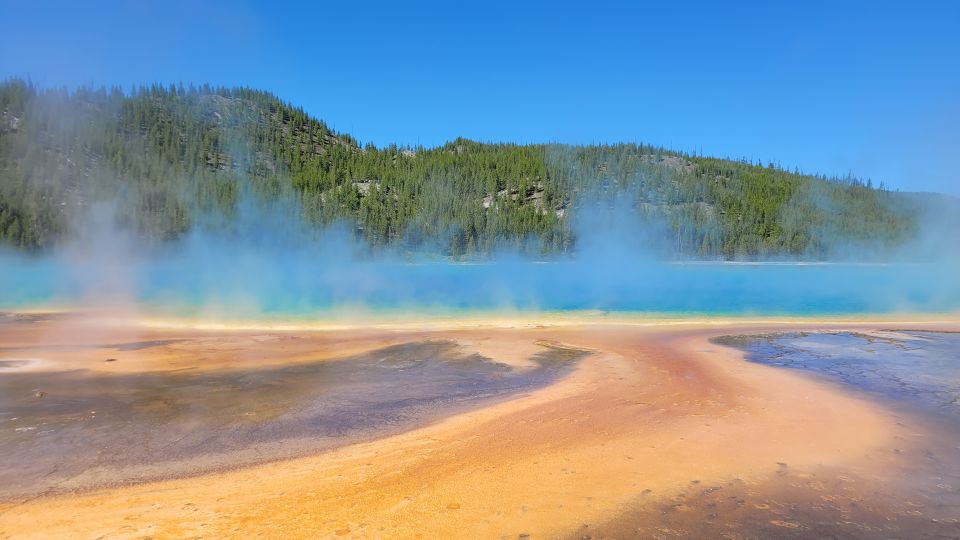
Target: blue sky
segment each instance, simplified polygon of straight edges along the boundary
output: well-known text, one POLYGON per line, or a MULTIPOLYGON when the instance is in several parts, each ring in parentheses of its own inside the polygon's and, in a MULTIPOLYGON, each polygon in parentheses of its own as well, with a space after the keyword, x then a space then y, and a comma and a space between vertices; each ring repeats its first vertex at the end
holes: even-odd
POLYGON ((642 141, 705 154, 777 161, 790 168, 840 175, 850 172, 904 190, 938 190, 960 195, 960 2, 742 2, 732 6, 714 2, 445 2, 439 3, 369 2, 58 2, 1 0, 0 75, 28 77, 40 85, 117 84, 188 81, 265 88, 364 142, 436 145, 459 136, 488 141, 591 143, 595 142, 642 141))

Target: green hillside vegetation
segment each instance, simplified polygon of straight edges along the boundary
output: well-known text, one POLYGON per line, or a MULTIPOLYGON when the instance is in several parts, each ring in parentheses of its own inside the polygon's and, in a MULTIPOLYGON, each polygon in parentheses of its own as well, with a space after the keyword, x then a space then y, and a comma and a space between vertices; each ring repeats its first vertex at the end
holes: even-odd
POLYGON ((124 94, 120 89, 41 90, 20 79, 0 84, 0 241, 24 250, 43 251, 68 236, 71 222, 99 201, 114 201, 117 221, 147 242, 163 244, 216 217, 230 219, 247 192, 263 201, 295 198, 307 220, 320 226, 345 220, 369 246, 429 252, 460 258, 483 257, 500 248, 519 248, 544 257, 576 251, 576 216, 587 208, 600 208, 626 197, 639 223, 658 224, 658 238, 675 256, 697 258, 748 258, 773 256, 815 258, 842 256, 844 246, 892 247, 909 237, 917 222, 917 200, 853 178, 831 179, 787 171, 776 166, 689 155, 640 144, 590 146, 491 144, 459 139, 437 148, 367 147, 266 92, 242 88, 149 85, 124 94))

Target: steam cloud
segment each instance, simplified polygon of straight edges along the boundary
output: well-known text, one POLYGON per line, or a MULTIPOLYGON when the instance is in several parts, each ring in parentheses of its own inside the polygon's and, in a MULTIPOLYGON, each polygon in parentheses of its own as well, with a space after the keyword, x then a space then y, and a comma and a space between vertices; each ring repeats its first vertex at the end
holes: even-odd
POLYGON ((644 228, 627 204, 583 212, 576 222, 582 247, 573 258, 544 263, 506 250, 484 263, 456 263, 423 256, 410 262, 408 255, 389 252, 371 255, 355 242, 346 224, 314 233, 291 210, 292 203, 270 206, 247 203, 231 227, 217 230, 198 228, 179 241, 158 250, 141 250, 129 236, 109 225, 111 213, 101 207, 70 243, 54 254, 37 258, 11 253, 2 254, 3 303, 16 306, 44 303, 114 309, 157 310, 218 318, 334 314, 373 310, 603 310, 683 313, 842 313, 876 311, 951 311, 960 307, 957 255, 948 250, 937 260, 929 260, 928 241, 943 246, 924 232, 897 262, 881 264, 705 263, 666 262, 644 236, 644 228), (917 252, 928 257, 924 262, 914 262, 917 252))
MULTIPOLYGON (((777 261, 746 263, 670 262, 671 247, 661 244, 666 223, 642 217, 629 191, 615 196, 600 194, 579 205, 572 219, 579 245, 575 256, 545 263, 507 248, 483 262, 457 263, 423 253, 371 252, 355 240, 350 224, 344 222, 319 231, 305 222, 294 194, 267 201, 246 189, 231 218, 197 224, 182 239, 157 247, 144 247, 120 225, 110 203, 92 205, 72 223, 70 239, 53 253, 35 256, 0 250, 0 308, 48 305, 186 314, 220 319, 274 316, 330 316, 385 310, 596 310, 677 313, 720 313, 807 314, 905 311, 954 311, 960 308, 960 253, 955 236, 959 221, 941 208, 931 207, 913 240, 884 263, 805 264, 777 261)), ((876 261, 876 254, 862 246, 847 245, 840 248, 844 261, 876 261)), ((811 204, 830 204, 809 193, 811 204)), ((829 223, 820 234, 830 236, 829 223)))

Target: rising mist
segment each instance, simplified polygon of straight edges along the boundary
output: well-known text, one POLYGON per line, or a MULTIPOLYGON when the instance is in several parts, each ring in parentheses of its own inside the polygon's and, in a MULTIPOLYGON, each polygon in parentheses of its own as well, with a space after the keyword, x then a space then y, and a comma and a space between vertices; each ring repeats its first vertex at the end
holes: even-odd
MULTIPOLYGON (((173 89, 173 98, 190 101, 185 121, 217 122, 223 130, 220 153, 207 165, 231 173, 224 178, 206 173, 192 178, 178 168, 167 174, 181 175, 163 192, 145 178, 120 174, 99 162, 80 178, 61 168, 38 169, 26 182, 69 194, 62 204, 66 231, 53 246, 29 254, 6 247, 0 254, 0 307, 50 307, 107 309, 127 313, 163 313, 215 318, 306 317, 371 314, 382 311, 413 312, 590 310, 671 314, 817 314, 909 311, 954 311, 960 307, 956 201, 934 196, 896 194, 909 203, 911 227, 895 238, 850 217, 891 197, 865 187, 822 180, 807 182, 784 204, 770 235, 800 238, 818 252, 786 254, 772 250, 720 260, 715 256, 695 256, 699 243, 709 247, 721 241, 722 210, 700 201, 675 203, 663 197, 693 166, 680 155, 613 153, 594 168, 584 169, 589 152, 561 145, 546 146, 545 162, 567 180, 571 198, 546 207, 539 185, 490 193, 482 205, 494 216, 501 205, 527 198, 540 214, 555 214, 575 242, 561 251, 545 249, 551 244, 533 234, 502 241, 478 255, 452 255, 444 247, 459 228, 414 221, 398 238, 419 240, 373 245, 360 222, 346 217, 320 220, 312 213, 325 202, 295 190, 291 171, 262 162, 257 145, 243 127, 252 120, 231 108, 232 94, 189 94, 173 89), (149 212, 131 213, 132 201, 157 200, 189 210, 194 220, 175 224, 165 238, 145 238, 143 229, 159 218, 149 212), (204 193, 227 190, 226 206, 210 204, 204 193), (421 230, 439 231, 424 239, 421 230)), ((94 148, 97 135, 89 126, 102 114, 119 114, 116 108, 73 107, 68 95, 55 94, 24 106, 22 113, 60 124, 60 143, 43 130, 17 140, 14 151, 29 156, 35 148, 94 148)), ((438 194, 436 204, 460 205, 455 178, 431 175, 421 189, 438 194)), ((125 98, 115 92, 84 98, 95 104, 112 104, 125 98)), ((363 180, 371 195, 384 196, 375 179, 363 180)), ((707 161, 707 167, 750 167, 741 163, 707 161)), ((267 99, 264 95, 243 91, 244 99, 267 99)), ((145 152, 135 139, 125 145, 145 152)), ((461 153, 460 143, 449 151, 461 153)))

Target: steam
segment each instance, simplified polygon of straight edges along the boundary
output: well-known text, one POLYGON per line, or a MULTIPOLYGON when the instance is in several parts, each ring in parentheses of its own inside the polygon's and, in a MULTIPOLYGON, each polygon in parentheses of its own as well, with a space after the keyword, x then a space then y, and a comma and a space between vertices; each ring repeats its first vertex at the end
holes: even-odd
POLYGON ((630 203, 618 199, 614 205, 584 205, 574 223, 580 243, 576 256, 547 262, 509 250, 500 251, 489 262, 455 262, 434 256, 387 251, 373 254, 357 240, 349 224, 340 224, 318 231, 303 222, 291 201, 271 205, 246 201, 237 212, 235 222, 224 228, 198 227, 182 239, 157 249, 141 250, 128 234, 109 225, 112 213, 97 206, 91 224, 79 228, 76 238, 52 255, 33 259, 8 253, 3 256, 3 303, 24 306, 40 301, 63 306, 183 315, 220 320, 272 317, 359 317, 380 311, 457 313, 466 310, 503 311, 582 310, 730 314, 812 314, 907 311, 956 311, 960 306, 956 252, 944 251, 939 259, 916 262, 915 253, 928 254, 933 235, 925 230, 897 262, 880 264, 722 263, 667 261, 651 229, 665 225, 645 222, 630 203))
MULTIPOLYGON (((166 313, 218 319, 277 317, 360 316, 379 311, 456 313, 465 310, 591 310, 671 313, 758 314, 810 314, 910 311, 955 311, 960 309, 960 246, 957 239, 958 219, 942 201, 917 195, 916 208, 923 217, 896 250, 878 250, 870 231, 857 231, 862 242, 830 243, 825 250, 844 264, 813 264, 776 260, 730 263, 674 260, 676 244, 684 242, 683 214, 665 215, 646 210, 642 177, 625 177, 614 169, 617 185, 601 182, 594 193, 580 193, 568 219, 577 241, 575 254, 546 260, 519 246, 504 247, 483 261, 456 261, 438 256, 434 250, 411 253, 398 248, 373 251, 358 239, 352 223, 336 223, 320 229, 303 215, 301 201, 282 182, 271 197, 262 196, 253 179, 239 176, 237 204, 227 214, 212 208, 178 240, 153 244, 142 243, 119 209, 122 198, 136 196, 136 181, 121 182, 127 191, 85 203, 70 215, 68 239, 51 253, 32 256, 0 249, 0 308, 21 308, 42 305, 137 313, 166 313)), ((781 217, 788 235, 807 206, 832 205, 829 193, 810 191, 796 194, 795 214, 781 217)), ((236 140, 232 160, 244 171, 251 155, 242 140, 236 140)), ((842 218, 815 231, 825 240, 835 236, 842 218)), ((550 159, 573 163, 563 147, 554 147, 550 159)), ((181 196, 195 206, 186 188, 181 196)))

